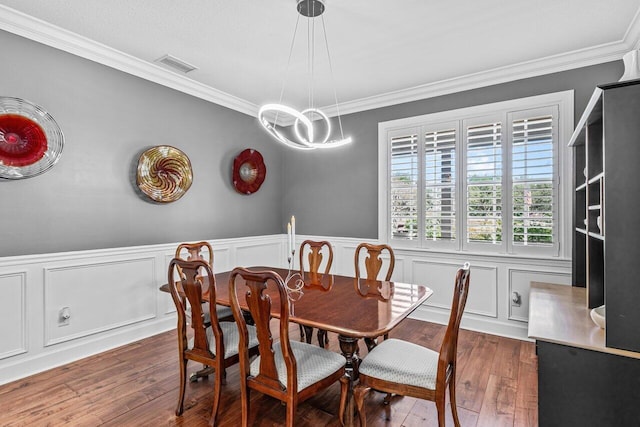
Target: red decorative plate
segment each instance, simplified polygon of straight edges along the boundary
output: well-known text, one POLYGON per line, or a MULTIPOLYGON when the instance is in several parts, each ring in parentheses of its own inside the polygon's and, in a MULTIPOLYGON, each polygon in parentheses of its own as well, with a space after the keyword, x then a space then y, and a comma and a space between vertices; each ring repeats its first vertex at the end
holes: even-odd
POLYGON ((257 192, 264 181, 266 174, 266 167, 262 156, 257 150, 251 149, 246 149, 239 154, 234 160, 232 174, 232 178, 235 189, 242 194, 251 194, 257 192))
POLYGON ((54 165, 58 160, 62 151, 64 140, 62 133, 54 119, 40 107, 25 100, 9 97, 0 97, 0 178, 11 179, 18 179, 31 177, 44 172, 54 165))

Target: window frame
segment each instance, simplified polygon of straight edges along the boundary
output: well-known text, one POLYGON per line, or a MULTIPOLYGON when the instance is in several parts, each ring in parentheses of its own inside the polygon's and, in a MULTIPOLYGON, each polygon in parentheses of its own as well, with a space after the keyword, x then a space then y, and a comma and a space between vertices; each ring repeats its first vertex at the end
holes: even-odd
MULTIPOLYGON (((399 248, 441 252, 489 254, 497 255, 568 259, 571 255, 571 226, 570 222, 572 206, 571 151, 567 144, 573 131, 574 111, 574 90, 564 91, 468 107, 382 122, 378 123, 378 193, 379 197, 378 224, 378 235, 380 240, 388 242, 399 248), (441 130, 454 122, 458 123, 456 129, 456 186, 455 213, 457 234, 455 241, 426 241, 421 227, 418 239, 410 240, 392 239, 390 194, 391 148, 389 136, 412 128, 420 131, 418 160, 420 181, 418 193, 424 193, 424 136, 426 131, 441 130), (513 123, 523 112, 550 108, 557 108, 556 125, 554 129, 554 175, 558 203, 554 203, 554 244, 548 247, 519 245, 513 245, 512 214, 512 151, 511 142, 513 131, 513 123), (503 144, 502 170, 503 180, 502 202, 502 228, 508 231, 499 245, 466 242, 466 197, 459 197, 466 193, 467 166, 466 139, 467 123, 480 123, 484 118, 500 116, 503 144), (508 186, 508 192, 503 191, 508 186)), ((424 206, 420 205, 418 212, 418 224, 424 224, 424 206)), ((423 194, 417 199, 423 204, 423 194)))

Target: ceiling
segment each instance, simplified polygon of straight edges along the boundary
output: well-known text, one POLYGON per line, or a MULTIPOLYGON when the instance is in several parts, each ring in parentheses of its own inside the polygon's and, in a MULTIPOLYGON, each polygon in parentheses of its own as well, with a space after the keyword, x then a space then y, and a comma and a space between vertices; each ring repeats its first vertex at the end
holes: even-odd
MULTIPOLYGON (((333 73, 329 69, 321 32, 317 37, 314 92, 315 104, 324 107, 331 115, 335 89, 342 114, 364 110, 522 78, 620 59, 627 51, 640 48, 640 3, 636 0, 519 0, 462 0, 454 1, 416 0, 326 0, 327 8, 324 17, 333 73)), ((0 29, 8 31, 254 116, 260 104, 279 101, 282 84, 286 82, 282 102, 299 108, 307 106, 308 84, 306 42, 306 19, 302 17, 286 80, 284 79, 290 47, 298 15, 295 0, 192 0, 185 2, 167 0, 0 0, 0 29), (167 53, 195 66, 197 70, 182 75, 153 62, 167 53)))

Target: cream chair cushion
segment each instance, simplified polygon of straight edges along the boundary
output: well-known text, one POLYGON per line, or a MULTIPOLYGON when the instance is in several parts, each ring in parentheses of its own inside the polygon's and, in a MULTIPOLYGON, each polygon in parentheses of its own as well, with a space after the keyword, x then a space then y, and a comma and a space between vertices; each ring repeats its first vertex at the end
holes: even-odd
MULTIPOLYGON (((298 392, 313 384, 325 378, 343 367, 346 362, 345 358, 340 354, 307 343, 295 341, 290 341, 290 345, 296 360, 298 392)), ((286 366, 282 354, 280 343, 274 343, 275 359, 279 382, 286 386, 287 382, 287 375, 286 366)), ((259 375, 260 361, 260 355, 250 364, 250 375, 255 376, 259 375)))
POLYGON ((435 390, 439 353, 424 347, 405 341, 392 338, 384 341, 369 352, 360 365, 359 372, 367 376, 400 384, 405 384, 435 390))

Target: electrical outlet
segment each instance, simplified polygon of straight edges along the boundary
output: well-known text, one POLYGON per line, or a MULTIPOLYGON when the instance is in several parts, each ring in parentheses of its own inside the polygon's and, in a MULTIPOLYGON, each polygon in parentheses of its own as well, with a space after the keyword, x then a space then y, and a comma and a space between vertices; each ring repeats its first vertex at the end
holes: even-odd
POLYGON ((58 324, 60 326, 65 326, 69 325, 71 315, 69 307, 64 307, 59 311, 58 324))
POLYGON ((520 307, 522 304, 522 297, 520 293, 516 291, 513 291, 512 294, 511 301, 511 305, 515 307, 520 307))

